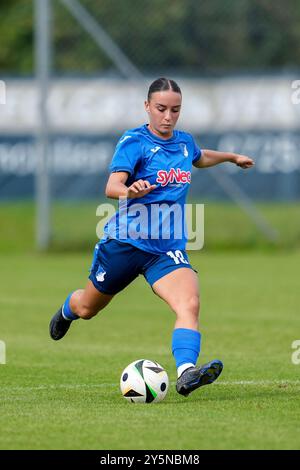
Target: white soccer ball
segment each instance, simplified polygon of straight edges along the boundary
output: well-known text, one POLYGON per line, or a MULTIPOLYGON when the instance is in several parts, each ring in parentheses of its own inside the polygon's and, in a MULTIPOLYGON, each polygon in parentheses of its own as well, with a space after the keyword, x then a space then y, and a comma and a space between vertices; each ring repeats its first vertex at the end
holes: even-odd
POLYGON ((168 391, 169 381, 167 373, 161 365, 153 361, 144 359, 140 359, 133 362, 126 367, 121 374, 120 383, 121 393, 127 401, 135 403, 153 403, 161 401, 164 399, 168 391))

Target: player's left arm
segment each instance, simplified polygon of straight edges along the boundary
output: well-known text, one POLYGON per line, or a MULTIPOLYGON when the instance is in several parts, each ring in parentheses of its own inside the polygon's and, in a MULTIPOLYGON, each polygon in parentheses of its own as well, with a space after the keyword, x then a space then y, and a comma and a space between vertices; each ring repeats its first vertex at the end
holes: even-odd
POLYGON ((201 156, 194 164, 195 167, 200 168, 204 168, 214 166, 221 163, 228 162, 233 163, 240 167, 244 169, 251 168, 255 164, 253 160, 247 156, 228 152, 222 152, 213 150, 205 149, 201 149, 201 156))

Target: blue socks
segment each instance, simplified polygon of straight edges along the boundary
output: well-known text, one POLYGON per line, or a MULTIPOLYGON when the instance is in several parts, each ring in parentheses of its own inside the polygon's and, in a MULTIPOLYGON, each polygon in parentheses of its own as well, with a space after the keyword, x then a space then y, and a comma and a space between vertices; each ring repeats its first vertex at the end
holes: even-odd
POLYGON ((73 292, 67 297, 67 298, 62 308, 62 314, 65 319, 71 321, 79 319, 79 317, 75 314, 72 311, 70 307, 70 299, 73 292))
POLYGON ((183 328, 178 328, 173 331, 172 344, 172 352, 176 362, 177 371, 179 377, 183 371, 190 367, 195 366, 200 352, 201 334, 197 331, 189 329, 183 328))

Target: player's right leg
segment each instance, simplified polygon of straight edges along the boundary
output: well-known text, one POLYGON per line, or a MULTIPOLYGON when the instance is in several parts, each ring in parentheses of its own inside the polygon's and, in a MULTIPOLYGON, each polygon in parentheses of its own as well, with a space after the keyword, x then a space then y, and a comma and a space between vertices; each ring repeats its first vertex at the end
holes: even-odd
POLYGON ((91 281, 89 280, 85 289, 79 289, 70 294, 62 306, 53 317, 51 320, 49 329, 51 338, 54 340, 59 340, 66 334, 72 322, 80 318, 86 320, 92 318, 110 302, 114 295, 105 294, 96 289, 91 281))
POLYGON ((50 323, 50 335, 52 339, 57 340, 61 339, 67 332, 72 322, 80 318, 85 319, 90 319, 106 306, 116 294, 122 290, 134 280, 139 275, 139 265, 144 263, 145 254, 139 250, 128 244, 109 238, 106 242, 101 242, 96 245, 88 283, 85 289, 77 290, 69 295, 63 305, 53 317, 50 323))

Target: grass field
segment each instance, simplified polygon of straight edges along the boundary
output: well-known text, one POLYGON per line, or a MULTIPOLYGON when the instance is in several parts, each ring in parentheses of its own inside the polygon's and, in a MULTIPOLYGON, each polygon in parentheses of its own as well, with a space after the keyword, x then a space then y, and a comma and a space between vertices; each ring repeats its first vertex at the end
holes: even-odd
MULTIPOLYGON (((300 449, 300 367, 291 363, 292 342, 299 338, 299 276, 300 250, 219 251, 208 250, 190 253, 191 262, 199 272, 202 296, 201 329, 203 335, 201 363, 216 357, 223 360, 225 367, 220 379, 214 384, 196 391, 186 399, 175 392, 176 373, 170 347, 174 317, 164 303, 154 296, 142 277, 116 297, 108 307, 93 320, 76 322, 64 339, 56 343, 47 336, 49 319, 70 291, 85 284, 92 253, 58 253, 38 254, 30 250, 28 239, 29 228, 24 224, 23 239, 17 253, 7 249, 0 254, 0 339, 6 342, 7 364, 0 366, 0 449, 285 449, 300 449), (168 370, 171 385, 166 399, 159 404, 137 405, 126 403, 119 391, 119 379, 124 366, 138 358, 148 358, 159 362, 168 370)), ((16 243, 11 232, 11 244, 16 243)))
MULTIPOLYGON (((258 210, 279 234, 278 242, 276 246, 269 242, 244 212, 233 204, 205 202, 205 248, 213 250, 269 250, 283 250, 300 249, 300 203, 257 204, 258 210)), ((84 203, 76 201, 55 203, 51 212, 52 224, 52 251, 90 251, 90 247, 95 243, 96 233, 96 226, 100 219, 96 214, 96 209, 100 202, 113 203, 113 200, 89 201, 84 203)), ((0 253, 21 252, 30 252, 34 251, 35 213, 35 208, 33 203, 29 201, 0 204, 0 253)))

